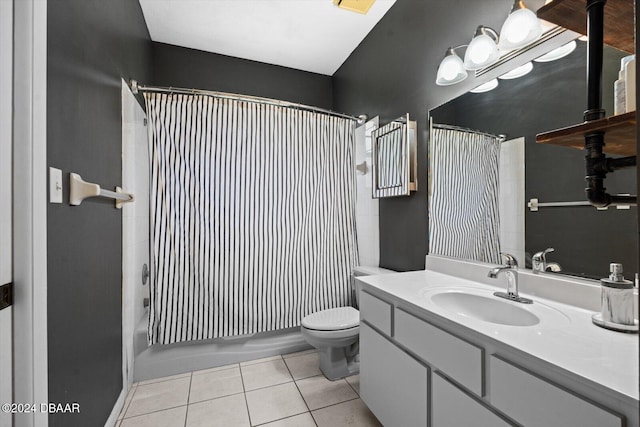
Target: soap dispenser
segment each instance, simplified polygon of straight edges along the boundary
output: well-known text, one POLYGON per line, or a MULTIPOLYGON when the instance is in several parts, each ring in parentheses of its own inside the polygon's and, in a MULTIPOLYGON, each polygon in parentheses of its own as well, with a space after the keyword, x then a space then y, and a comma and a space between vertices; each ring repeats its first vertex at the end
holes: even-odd
POLYGON ((601 327, 617 331, 628 332, 638 332, 638 323, 634 318, 634 286, 633 282, 624 279, 622 264, 616 263, 610 263, 610 277, 601 279, 601 313, 597 313, 592 316, 593 323, 601 327))

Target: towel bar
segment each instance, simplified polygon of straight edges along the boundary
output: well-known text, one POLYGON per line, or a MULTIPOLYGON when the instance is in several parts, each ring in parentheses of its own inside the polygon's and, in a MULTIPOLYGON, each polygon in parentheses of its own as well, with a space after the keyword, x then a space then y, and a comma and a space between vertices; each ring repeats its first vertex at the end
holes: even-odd
POLYGON ((80 205, 85 198, 92 197, 103 197, 115 199, 115 207, 120 209, 124 203, 133 202, 134 198, 133 194, 125 192, 120 187, 116 187, 116 192, 102 189, 98 184, 90 183, 84 181, 81 176, 75 173, 70 173, 70 204, 75 206, 80 205))
MULTIPOLYGON (((539 202, 537 198, 532 198, 527 204, 527 206, 530 210, 532 212, 538 211, 540 207, 557 207, 580 206, 592 206, 591 202, 585 201, 559 202, 539 202)), ((630 205, 616 205, 616 209, 630 209, 630 205)), ((608 207, 602 207, 604 208, 597 207, 596 210, 608 210, 608 207)))

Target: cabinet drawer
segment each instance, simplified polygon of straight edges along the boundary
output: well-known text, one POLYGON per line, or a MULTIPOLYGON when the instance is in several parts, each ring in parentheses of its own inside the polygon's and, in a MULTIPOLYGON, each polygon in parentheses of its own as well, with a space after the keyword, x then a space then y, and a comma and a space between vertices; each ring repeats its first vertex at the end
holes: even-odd
POLYGON ((395 336, 396 341, 412 351, 426 362, 444 373, 479 396, 483 395, 483 349, 462 340, 414 316, 396 308, 395 313, 395 336))
POLYGON ((359 306, 361 320, 363 319, 387 335, 391 337, 391 323, 392 305, 386 302, 381 300, 365 291, 360 291, 359 306))
POLYGON ((427 384, 428 368, 421 364, 366 324, 360 324, 360 386, 361 398, 381 422, 386 426, 427 427, 427 411, 428 393, 427 384))
POLYGON ((507 427, 516 425, 506 421, 502 418, 469 396, 437 373, 432 374, 432 386, 431 390, 432 398, 432 427, 456 427, 463 426, 486 427, 507 427))
POLYGON ((524 371, 517 367, 493 355, 490 358, 490 370, 491 404, 505 413, 515 420, 529 427, 546 427, 550 426, 577 427, 620 427, 624 425, 622 417, 599 407, 534 375, 524 371))

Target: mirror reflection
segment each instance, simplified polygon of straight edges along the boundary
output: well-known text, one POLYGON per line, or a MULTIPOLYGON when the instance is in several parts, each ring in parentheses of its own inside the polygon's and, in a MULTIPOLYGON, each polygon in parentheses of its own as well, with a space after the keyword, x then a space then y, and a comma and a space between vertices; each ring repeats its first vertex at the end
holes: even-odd
MULTIPOLYGON (((585 202, 584 151, 575 149, 535 143, 536 134, 582 122, 586 101, 586 43, 578 41, 576 49, 569 56, 550 62, 534 62, 532 70, 528 74, 512 79, 500 79, 496 89, 481 93, 467 93, 429 112, 430 120, 435 123, 495 136, 506 135, 505 141, 501 143, 498 158, 477 163, 495 162, 499 164, 498 170, 508 169, 507 176, 498 176, 495 181, 500 189, 497 197, 499 225, 498 236, 501 251, 516 251, 519 265, 531 268, 533 255, 538 254, 550 267, 546 271, 597 278, 607 276, 609 262, 621 262, 630 277, 637 272, 637 208, 600 210, 580 203, 554 207, 541 207, 535 212, 526 207, 529 200, 536 199, 540 202, 585 202), (520 222, 523 227, 522 237, 518 237, 520 222), (549 247, 555 250, 544 253, 549 247), (518 175, 522 175, 520 185, 518 175)), ((604 58, 603 103, 608 115, 613 115, 613 90, 622 58, 628 54, 605 46, 604 58)), ((622 170, 608 175, 605 184, 610 193, 636 193, 635 170, 622 170)), ((434 238, 431 220, 437 225, 438 218, 434 217, 433 194, 430 194, 430 239, 434 238)), ((437 185, 436 167, 430 155, 430 186, 437 185)), ((457 255, 462 258, 481 260, 485 254, 476 253, 457 255)), ((473 188, 477 184, 475 178, 468 178, 458 184, 473 188)), ((460 239, 476 239, 473 235, 460 236, 460 239)), ((432 134, 429 143, 431 151, 434 140, 432 134)))
POLYGON ((378 137, 376 145, 376 162, 377 166, 376 171, 377 188, 384 189, 401 186, 403 181, 403 177, 402 173, 404 156, 403 131, 403 127, 399 126, 378 137))
POLYGON ((372 132, 373 164, 373 198, 391 197, 408 195, 417 189, 416 170, 417 161, 416 152, 416 122, 409 120, 409 115, 407 114, 372 132))

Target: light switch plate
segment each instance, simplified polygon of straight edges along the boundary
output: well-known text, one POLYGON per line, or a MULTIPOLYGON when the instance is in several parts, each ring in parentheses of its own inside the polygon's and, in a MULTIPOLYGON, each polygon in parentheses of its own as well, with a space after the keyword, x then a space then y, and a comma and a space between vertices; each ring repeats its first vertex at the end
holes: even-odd
POLYGON ((49 170, 50 196, 50 203, 62 203, 63 194, 62 177, 62 171, 56 168, 50 167, 49 170))

